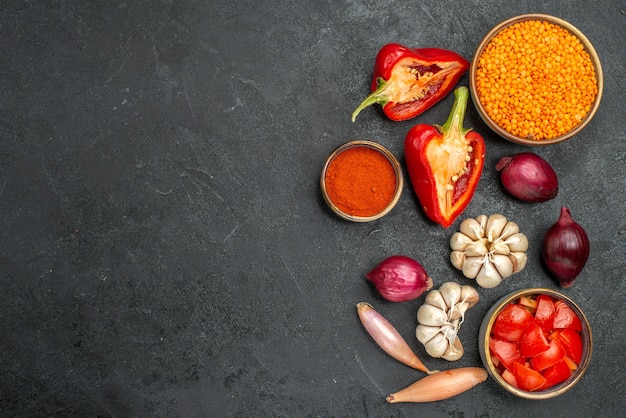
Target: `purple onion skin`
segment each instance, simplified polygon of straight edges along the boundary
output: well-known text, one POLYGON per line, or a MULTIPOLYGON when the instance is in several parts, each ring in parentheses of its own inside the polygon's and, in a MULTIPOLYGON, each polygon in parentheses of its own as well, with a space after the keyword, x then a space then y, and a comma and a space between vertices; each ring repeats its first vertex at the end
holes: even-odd
POLYGON ((573 220, 569 209, 562 206, 559 220, 549 228, 544 237, 542 244, 542 258, 548 269, 558 280, 561 286, 565 288, 573 286, 575 278, 578 276, 584 267, 590 252, 590 245, 587 233, 580 225, 573 220))
POLYGON ((555 197, 558 193, 558 178, 556 173, 549 163, 537 155, 532 153, 527 152, 501 158, 496 165, 496 170, 501 173, 501 181, 505 189, 515 197, 523 201, 533 203, 545 202, 555 197))
POLYGON ((369 280, 373 283, 377 290, 384 299, 394 302, 404 302, 416 299, 433 286, 433 282, 424 269, 418 262, 409 257, 398 255, 388 257, 365 276, 369 280))

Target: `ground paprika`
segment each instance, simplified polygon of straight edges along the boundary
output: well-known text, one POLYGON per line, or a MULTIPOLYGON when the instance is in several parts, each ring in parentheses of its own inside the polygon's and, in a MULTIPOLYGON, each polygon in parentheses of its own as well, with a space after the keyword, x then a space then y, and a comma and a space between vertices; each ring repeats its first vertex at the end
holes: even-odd
POLYGON ((324 185, 326 193, 331 202, 341 211, 350 216, 365 217, 372 217, 382 212, 388 207, 395 197, 398 185, 397 175, 391 162, 383 153, 369 146, 360 145, 346 148, 337 153, 329 162, 324 175, 324 185))

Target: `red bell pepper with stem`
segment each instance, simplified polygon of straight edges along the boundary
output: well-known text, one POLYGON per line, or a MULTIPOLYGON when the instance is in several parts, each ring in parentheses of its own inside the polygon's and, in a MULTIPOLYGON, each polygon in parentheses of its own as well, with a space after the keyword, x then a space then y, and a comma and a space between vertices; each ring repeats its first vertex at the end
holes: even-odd
POLYGON ((469 96, 468 88, 464 86, 455 89, 455 99, 452 110, 446 122, 442 126, 435 125, 419 124, 410 129, 405 140, 404 153, 410 179, 414 190, 426 215, 433 221, 447 229, 469 205, 478 185, 484 165, 485 145, 481 135, 462 126, 469 96))
POLYGON ((371 88, 372 93, 356 108, 352 115, 353 123, 361 111, 370 105, 379 104, 383 106, 383 111, 391 120, 400 121, 412 118, 422 113, 446 96, 455 86, 460 78, 469 68, 469 62, 455 52, 438 48, 426 48, 412 49, 396 43, 391 43, 382 47, 376 58, 371 88))

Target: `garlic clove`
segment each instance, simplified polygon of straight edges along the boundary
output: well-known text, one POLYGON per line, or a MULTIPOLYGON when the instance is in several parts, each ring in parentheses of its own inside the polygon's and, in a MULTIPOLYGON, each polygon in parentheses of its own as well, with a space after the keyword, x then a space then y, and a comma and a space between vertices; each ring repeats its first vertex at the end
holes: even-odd
POLYGON ((481 239, 484 235, 484 230, 476 219, 472 218, 468 218, 463 221, 460 225, 460 232, 467 236, 473 241, 481 239))
POLYGON ((467 303, 469 308, 474 307, 479 300, 479 294, 477 290, 472 286, 468 285, 461 286, 461 300, 467 303))
POLYGON ((464 276, 470 279, 474 279, 478 274, 482 266, 485 262, 485 257, 466 257, 463 263, 462 268, 462 272, 464 276))
POLYGON ((418 322, 421 324, 431 326, 439 326, 443 325, 447 323, 447 317, 446 312, 432 305, 428 304, 422 304, 418 310, 417 315, 418 322))
POLYGON ((458 283, 450 281, 451 282, 446 282, 439 287, 439 291, 444 299, 448 309, 452 308, 459 302, 461 295, 461 287, 458 283))
POLYGON ((444 311, 448 309, 444 298, 441 293, 438 289, 433 289, 427 293, 425 298, 424 303, 434 306, 444 311))
POLYGON ((482 214, 478 216, 477 215, 476 219, 480 226, 481 233, 480 236, 483 237, 485 236, 485 232, 488 219, 488 218, 486 215, 482 214))
POLYGON ((449 345, 449 343, 445 336, 440 332, 431 339, 424 344, 425 349, 428 354, 432 357, 436 358, 440 358, 446 351, 449 345))
POLYGON ((469 304, 466 302, 460 302, 455 305, 455 306, 451 308, 448 314, 449 318, 449 320, 459 320, 464 318, 465 311, 466 312, 469 308, 469 304))
POLYGON ((466 247, 474 242, 470 237, 465 234, 460 232, 455 232, 452 236, 450 240, 450 245, 452 250, 459 251, 465 251, 466 247))
POLYGON ((484 288, 492 288, 497 286, 502 282, 502 278, 491 262, 486 261, 476 276, 476 280, 479 285, 484 288))
POLYGON ((507 238, 504 242, 508 247, 511 252, 522 252, 527 250, 529 245, 527 237, 522 233, 515 233, 507 238))
POLYGON ((513 260, 514 258, 513 267, 513 272, 515 273, 521 271, 526 265, 528 257, 527 258, 527 253, 523 252, 514 252, 509 255, 509 257, 513 260))
POLYGON ((507 222, 506 217, 500 214, 492 214, 488 219, 487 224, 485 230, 485 235, 488 241, 491 242, 495 241, 501 234, 507 222))
POLYGON ((441 332, 441 327, 437 326, 430 326, 419 324, 416 328, 416 338, 420 343, 424 344, 433 338, 437 334, 441 332))
POLYGON ((450 260, 453 266, 458 269, 461 270, 465 259, 465 254, 461 251, 452 251, 450 256, 450 260))
POLYGON ((493 254, 490 258, 490 260, 493 265, 502 278, 508 277, 512 275, 514 271, 514 266, 510 258, 506 255, 497 254, 493 254))
POLYGON ((453 321, 452 322, 450 326, 442 327, 442 332, 445 337, 447 340, 449 345, 454 344, 455 339, 457 338, 457 334, 460 328, 460 322, 458 319, 453 321))
POLYGON ((489 251, 486 244, 486 241, 481 239, 472 243, 467 246, 464 252, 467 257, 482 256, 486 255, 489 251))
POLYGON ((453 341, 457 334, 460 328, 460 321, 459 319, 455 319, 450 322, 450 324, 445 331, 444 335, 445 334, 449 341, 453 341))
POLYGON ((490 250, 491 255, 492 254, 497 254, 508 255, 510 252, 509 246, 504 242, 498 239, 496 241, 492 243, 490 250))
POLYGON ((464 353, 464 349, 460 340, 457 336, 454 340, 453 344, 449 344, 446 350, 441 357, 446 360, 450 361, 454 361, 458 360, 462 357, 464 353))
POLYGON ((519 229, 518 225, 514 222, 513 221, 509 221, 505 226, 502 231, 500 235, 500 239, 504 240, 511 235, 520 232, 519 229))
POLYGON ((476 292, 475 300, 473 296, 468 298, 468 302, 462 299, 462 301, 456 304, 449 312, 449 320, 452 320, 453 325, 460 328, 460 323, 464 322, 464 318, 465 312, 476 304, 478 300, 478 293, 476 292), (459 323, 455 323, 456 320, 459 323))

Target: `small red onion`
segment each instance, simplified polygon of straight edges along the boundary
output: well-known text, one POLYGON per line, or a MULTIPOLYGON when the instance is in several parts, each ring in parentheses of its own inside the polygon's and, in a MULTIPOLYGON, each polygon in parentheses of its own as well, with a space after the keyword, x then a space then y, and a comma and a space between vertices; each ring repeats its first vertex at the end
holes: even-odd
POLYGON ((366 278, 372 282, 383 298, 393 302, 402 302, 414 300, 428 290, 433 287, 433 282, 424 269, 418 262, 408 257, 400 255, 395 255, 387 258, 366 275, 366 278))
POLYGON ((580 274, 588 258, 590 251, 590 244, 586 231, 572 219, 570 211, 567 207, 562 207, 558 221, 548 229, 542 243, 542 257, 548 269, 558 280, 562 287, 571 287, 574 283, 575 278, 580 274))
POLYGON ((558 180, 557 175, 549 163, 537 155, 532 153, 527 152, 501 158, 496 165, 495 169, 501 173, 501 181, 505 189, 514 196, 523 201, 535 203, 540 202, 544 202, 553 198, 558 194, 558 180))

